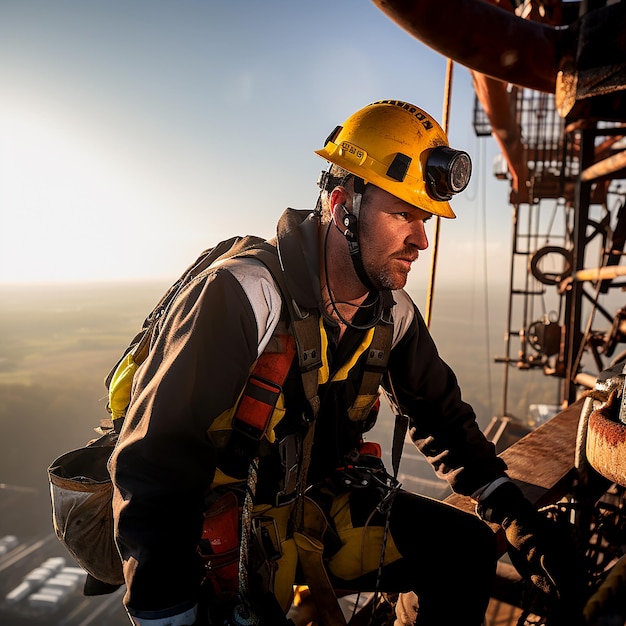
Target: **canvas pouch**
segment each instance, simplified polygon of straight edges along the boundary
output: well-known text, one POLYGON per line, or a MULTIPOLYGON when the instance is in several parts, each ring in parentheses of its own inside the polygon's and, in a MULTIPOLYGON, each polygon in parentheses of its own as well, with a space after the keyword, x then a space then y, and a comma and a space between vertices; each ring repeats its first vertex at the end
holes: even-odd
POLYGON ((113 487, 107 464, 114 447, 114 439, 108 434, 89 445, 66 453, 56 459, 48 468, 48 476, 51 495, 53 523, 56 535, 81 567, 95 579, 111 585, 121 585, 124 581, 121 559, 114 540, 112 501, 113 487))

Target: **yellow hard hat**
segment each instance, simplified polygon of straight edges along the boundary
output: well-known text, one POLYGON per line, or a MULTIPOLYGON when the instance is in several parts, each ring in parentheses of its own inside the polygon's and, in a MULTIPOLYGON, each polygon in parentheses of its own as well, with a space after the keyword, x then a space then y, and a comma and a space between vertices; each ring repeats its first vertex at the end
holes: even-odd
POLYGON ((436 215, 451 218, 456 217, 448 202, 453 195, 466 188, 471 174, 471 159, 467 153, 450 148, 446 135, 434 118, 417 106, 399 100, 383 100, 371 104, 356 112, 332 132, 322 149, 314 152, 328 161, 363 179, 365 183, 371 183, 412 205, 436 215))

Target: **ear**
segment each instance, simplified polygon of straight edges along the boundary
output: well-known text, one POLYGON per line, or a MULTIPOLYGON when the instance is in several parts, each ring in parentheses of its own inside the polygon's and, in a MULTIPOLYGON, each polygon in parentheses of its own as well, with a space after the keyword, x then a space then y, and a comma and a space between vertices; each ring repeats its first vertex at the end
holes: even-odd
POLYGON ((331 210, 332 220, 337 229, 351 242, 356 241, 358 236, 357 231, 358 221, 356 216, 351 213, 351 197, 343 187, 337 187, 332 191, 330 206, 331 210), (345 205, 349 203, 349 207, 345 205))
POLYGON ((330 210, 334 224, 341 224, 345 215, 347 209, 349 212, 351 208, 351 198, 346 189, 342 186, 338 186, 333 189, 330 196, 330 210))

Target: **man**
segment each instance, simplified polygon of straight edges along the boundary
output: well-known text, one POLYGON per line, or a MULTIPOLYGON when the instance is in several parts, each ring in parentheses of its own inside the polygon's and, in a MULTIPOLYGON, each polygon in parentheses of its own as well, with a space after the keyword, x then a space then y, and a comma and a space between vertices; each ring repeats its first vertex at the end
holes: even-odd
POLYGON ((287 210, 279 220, 276 245, 284 275, 280 280, 257 258, 239 257, 221 262, 186 285, 163 321, 148 358, 136 374, 131 405, 111 464, 117 539, 127 582, 125 605, 134 624, 182 626, 204 622, 208 609, 211 622, 276 624, 289 606, 293 582, 309 583, 325 624, 341 623, 327 590, 415 591, 419 599, 418 624, 481 625, 495 572, 496 551, 493 533, 481 520, 442 503, 400 490, 362 439, 373 423, 378 382, 408 419, 412 440, 457 492, 477 497, 485 518, 510 524, 529 507, 505 473, 505 466, 478 429, 472 408, 462 401, 455 375, 439 356, 417 308, 403 289, 413 262, 428 245, 424 223, 433 215, 455 217, 448 200, 467 185, 472 165, 467 154, 448 148, 446 136, 432 117, 414 105, 398 101, 379 101, 357 112, 331 134, 318 154, 332 163, 320 179, 321 195, 315 212, 287 210), (322 348, 291 353, 285 379, 264 386, 280 390, 258 438, 241 428, 241 405, 255 405, 255 393, 265 384, 254 368, 268 353, 289 354, 273 345, 295 335, 296 344, 306 343, 313 334, 322 348), (227 531, 214 532, 226 508, 222 495, 237 492, 242 530, 230 529, 243 546, 229 583, 223 567, 203 565, 201 536, 218 549, 227 531), (313 333, 303 339, 295 327, 313 318, 313 333), (316 358, 313 385, 305 361, 316 358))

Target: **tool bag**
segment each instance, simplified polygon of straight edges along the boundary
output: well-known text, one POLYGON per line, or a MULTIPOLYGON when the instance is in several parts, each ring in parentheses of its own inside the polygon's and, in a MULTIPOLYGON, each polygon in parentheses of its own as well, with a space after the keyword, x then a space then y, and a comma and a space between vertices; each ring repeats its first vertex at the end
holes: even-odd
POLYGON ((112 501, 113 488, 107 465, 117 437, 107 434, 87 446, 65 453, 54 461, 48 469, 54 527, 57 536, 80 566, 95 579, 104 583, 102 590, 112 591, 124 582, 121 560, 114 541, 112 501))

